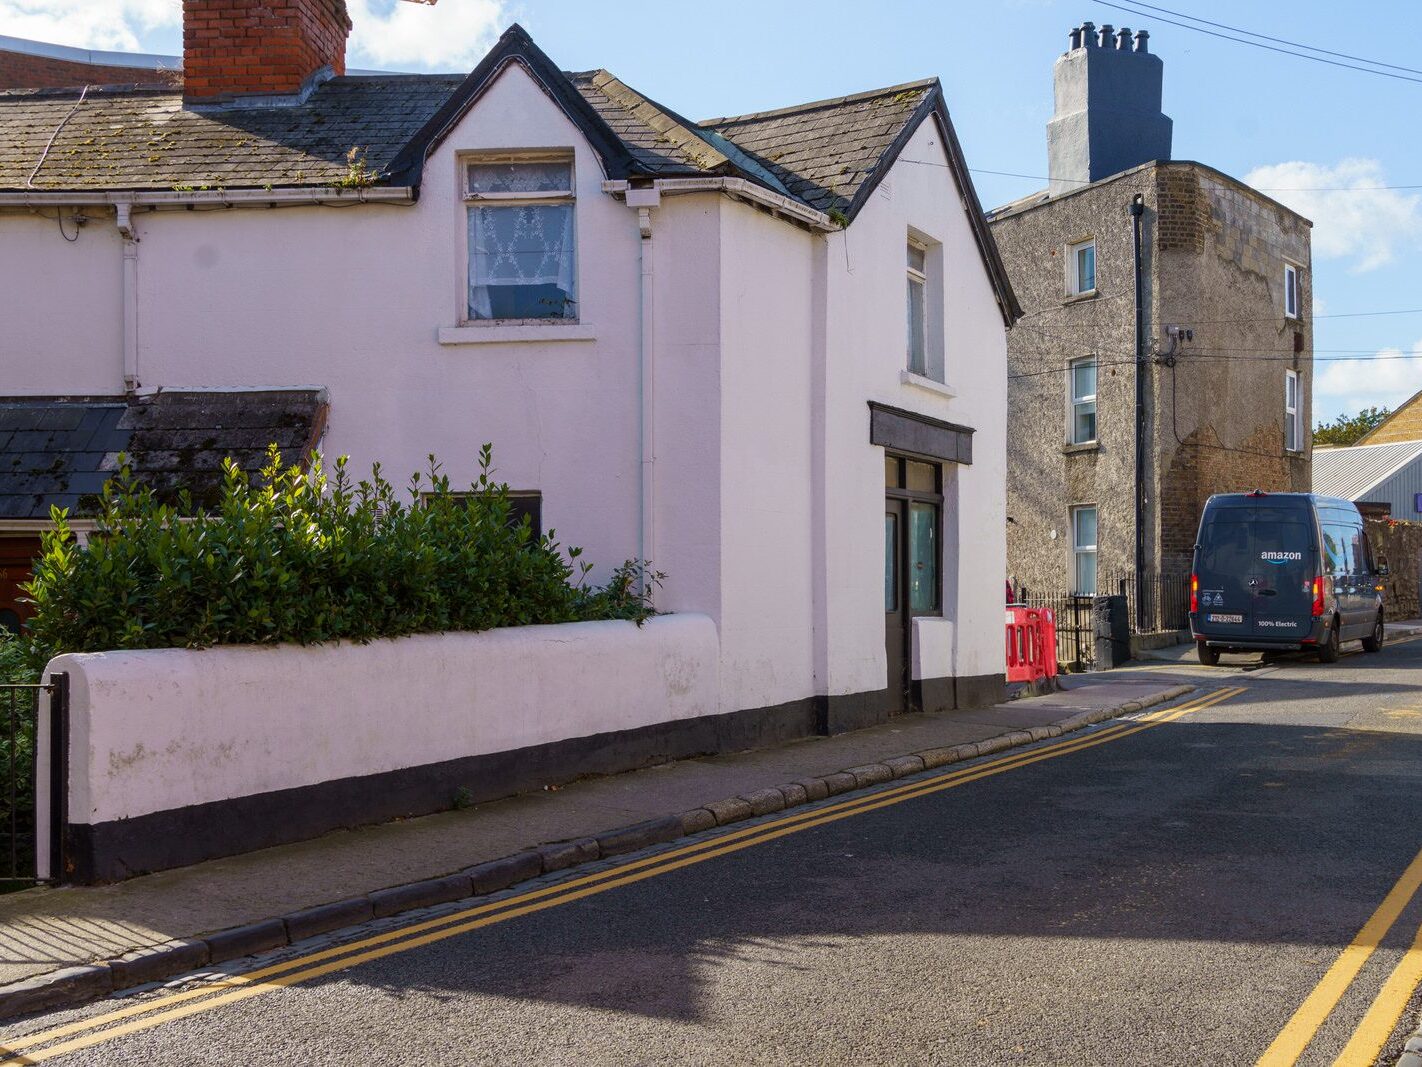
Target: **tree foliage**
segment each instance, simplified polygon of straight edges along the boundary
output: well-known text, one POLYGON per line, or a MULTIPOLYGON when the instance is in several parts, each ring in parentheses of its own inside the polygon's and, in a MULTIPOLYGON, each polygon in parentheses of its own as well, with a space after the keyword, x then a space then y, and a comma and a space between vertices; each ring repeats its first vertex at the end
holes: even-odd
POLYGON ((1390 413, 1389 408, 1367 407, 1355 415, 1340 415, 1331 423, 1320 423, 1315 429, 1312 436, 1314 445, 1326 445, 1342 447, 1356 444, 1361 438, 1380 424, 1390 413))
POLYGON ((125 464, 105 488, 95 530, 82 550, 58 508, 27 590, 36 608, 27 632, 34 662, 57 653, 246 643, 360 641, 407 634, 600 619, 642 620, 651 613, 650 591, 660 578, 633 560, 621 565, 602 588, 585 584, 591 565, 581 562, 579 548, 561 549, 551 532, 539 538, 525 522, 513 524, 508 486, 492 480, 492 448, 481 451, 479 476, 467 493, 455 493, 432 455, 426 476, 412 476, 405 494, 398 493, 376 465, 370 478, 353 483, 342 457, 329 475, 315 456, 307 468, 283 466, 274 445, 265 468, 254 480, 229 460, 218 502, 211 510, 196 509, 185 496, 168 505, 137 480, 125 464))

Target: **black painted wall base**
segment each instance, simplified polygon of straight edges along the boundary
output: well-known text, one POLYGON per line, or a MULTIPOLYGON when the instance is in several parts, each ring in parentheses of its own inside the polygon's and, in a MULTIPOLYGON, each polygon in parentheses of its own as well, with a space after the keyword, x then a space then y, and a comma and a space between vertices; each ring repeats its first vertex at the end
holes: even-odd
MULTIPOLYGON (((888 689, 844 696, 806 698, 777 706, 726 713, 567 740, 507 752, 471 757, 169 810, 98 824, 72 824, 66 828, 67 882, 82 884, 102 883, 311 838, 335 830, 449 810, 459 803, 484 803, 549 784, 561 784, 583 776, 624 772, 677 759, 764 747, 817 734, 841 733, 887 721, 891 714, 888 689)), ((922 683, 925 706, 934 711, 950 691, 957 706, 978 706, 1002 699, 1003 679, 990 677, 978 679, 937 679, 922 683)))

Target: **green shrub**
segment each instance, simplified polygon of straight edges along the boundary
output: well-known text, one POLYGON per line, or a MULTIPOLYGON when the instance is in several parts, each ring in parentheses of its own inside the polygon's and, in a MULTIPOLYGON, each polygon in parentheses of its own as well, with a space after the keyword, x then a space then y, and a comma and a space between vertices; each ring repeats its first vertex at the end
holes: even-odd
POLYGON ((31 664, 24 642, 0 629, 0 685, 21 684, 32 684, 38 682, 38 674, 31 664))
POLYGON ((343 457, 328 476, 314 456, 308 469, 283 465, 274 446, 260 475, 252 480, 229 460, 216 506, 199 510, 185 497, 168 504, 136 480, 125 463, 104 491, 95 531, 82 551, 58 509, 28 590, 36 609, 28 628, 32 663, 55 653, 247 643, 357 641, 408 634, 601 619, 643 620, 651 613, 650 592, 660 578, 635 561, 622 564, 603 588, 585 587, 589 567, 574 547, 563 553, 551 534, 537 538, 527 523, 512 525, 508 487, 491 479, 491 447, 483 447, 479 476, 466 495, 453 493, 433 456, 427 476, 412 476, 406 500, 375 467, 369 479, 352 483, 343 457))

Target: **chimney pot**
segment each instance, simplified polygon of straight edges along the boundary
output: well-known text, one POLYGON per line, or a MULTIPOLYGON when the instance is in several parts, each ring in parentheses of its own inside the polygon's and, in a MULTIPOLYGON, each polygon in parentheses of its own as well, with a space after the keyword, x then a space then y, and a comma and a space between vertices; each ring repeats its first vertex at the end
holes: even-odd
POLYGON ((1148 53, 1148 48, 1149 32, 1145 30, 1140 30, 1135 35, 1135 51, 1139 53, 1148 53))
POLYGON ((1070 30, 1069 35, 1069 50, 1074 50, 1081 47, 1082 30, 1077 27, 1070 30))
POLYGON ((1087 22, 1078 27, 1082 48, 1058 56, 1053 69, 1055 107, 1047 129, 1049 190, 1051 196, 1062 195, 1149 161, 1170 159, 1173 125, 1162 109, 1163 64, 1159 56, 1147 54, 1145 30, 1133 35, 1128 27, 1095 26, 1087 22), (1128 61, 1117 57, 1129 51, 1134 37, 1136 56, 1128 61))

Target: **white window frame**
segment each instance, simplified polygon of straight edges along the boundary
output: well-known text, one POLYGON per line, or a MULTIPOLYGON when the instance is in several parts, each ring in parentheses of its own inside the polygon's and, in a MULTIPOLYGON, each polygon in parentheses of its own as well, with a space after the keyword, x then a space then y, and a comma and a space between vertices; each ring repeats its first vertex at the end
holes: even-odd
POLYGON ((1066 282, 1067 296, 1079 296, 1093 294, 1096 290, 1096 243, 1093 237, 1070 244, 1067 248, 1066 282), (1088 289, 1082 287, 1078 267, 1078 252, 1089 247, 1092 251, 1093 272, 1092 287, 1088 289))
POLYGON ((1100 518, 1099 509, 1096 504, 1078 504, 1070 508, 1071 539, 1073 556, 1072 590, 1078 594, 1095 595, 1099 586, 1099 560, 1100 518), (1096 521, 1096 541, 1089 545, 1083 545, 1078 542, 1078 516, 1083 512, 1088 510, 1094 513, 1096 521), (1080 584, 1081 557, 1091 555, 1096 565, 1093 569, 1093 590, 1084 590, 1079 588, 1080 584))
POLYGON ((1296 320, 1301 318, 1300 303, 1301 303, 1300 272, 1298 267, 1287 262, 1284 266, 1284 314, 1286 318, 1296 320))
POLYGON ((1077 397, 1076 392, 1076 368, 1091 363, 1097 370, 1097 390, 1099 390, 1099 364, 1097 356, 1091 355, 1072 360, 1068 363, 1067 370, 1066 396, 1067 400, 1067 444, 1080 445, 1096 443, 1099 437, 1099 422, 1097 398, 1097 392, 1077 397), (1077 408, 1089 403, 1091 405, 1096 433, 1091 437, 1078 440, 1076 436, 1077 418, 1077 408))
POLYGON ((906 294, 913 292, 912 286, 917 283, 919 304, 918 315, 921 338, 920 365, 915 366, 914 339, 911 330, 906 333, 906 365, 908 373, 929 378, 931 331, 929 315, 929 296, 930 290, 928 272, 929 249, 921 242, 910 236, 906 244, 906 294), (908 253, 915 251, 923 258, 924 270, 917 269, 908 260, 908 253))
POLYGON ((539 149, 461 152, 456 154, 456 186, 460 193, 459 208, 462 255, 459 270, 460 285, 457 308, 458 331, 440 331, 451 334, 449 341, 455 341, 465 327, 488 332, 517 328, 532 331, 569 331, 582 321, 582 280, 579 261, 581 249, 578 213, 576 206, 577 171, 575 153, 571 147, 539 149), (578 301, 573 318, 561 319, 537 318, 502 319, 475 319, 469 313, 471 256, 467 208, 477 203, 496 203, 501 205, 574 203, 574 279, 578 301), (476 193, 469 190, 469 170, 472 164, 514 163, 567 163, 569 168, 569 189, 533 193, 476 193))
POLYGON ((1298 372, 1286 369, 1285 376, 1284 409, 1285 419, 1284 447, 1287 452, 1303 452, 1301 413, 1302 407, 1301 382, 1298 372), (1293 402, 1290 404, 1291 393, 1293 402))

